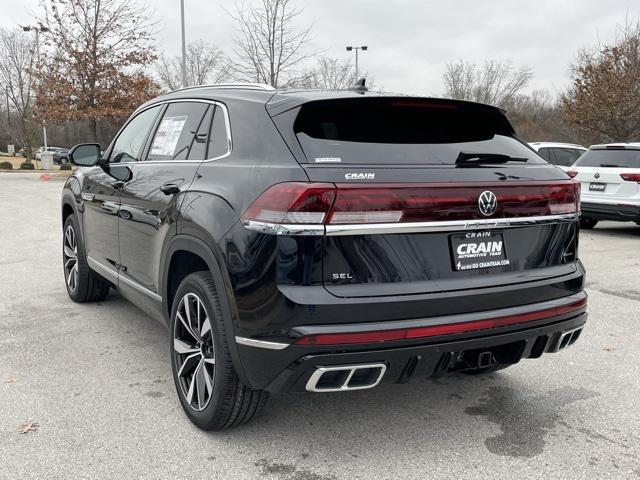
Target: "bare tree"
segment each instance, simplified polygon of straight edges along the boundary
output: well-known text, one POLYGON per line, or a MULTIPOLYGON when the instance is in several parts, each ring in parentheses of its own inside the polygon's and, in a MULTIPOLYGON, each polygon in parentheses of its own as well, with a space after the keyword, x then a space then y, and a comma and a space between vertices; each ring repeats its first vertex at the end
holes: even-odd
POLYGON ((33 73, 36 61, 34 37, 26 34, 22 31, 17 29, 12 30, 0 29, 0 85, 2 97, 7 99, 8 106, 12 111, 11 117, 6 126, 6 134, 15 142, 29 150, 36 142, 38 129, 35 124, 33 116, 34 91, 34 82, 33 73))
MULTIPOLYGON (((336 90, 345 89, 353 85, 354 66, 350 59, 342 60, 324 56, 320 56, 313 67, 305 71, 299 78, 292 82, 290 86, 298 88, 304 88, 330 90, 336 90)), ((361 75, 367 79, 366 84, 367 88, 371 89, 375 88, 375 79, 367 72, 361 75)))
POLYGON ((306 72, 300 83, 300 87, 333 90, 337 90, 349 87, 353 82, 353 74, 354 68, 351 60, 341 60, 322 56, 318 59, 314 68, 306 72))
MULTIPOLYGON (((230 78, 229 61, 222 51, 213 45, 201 40, 187 44, 186 51, 187 85, 192 86, 224 82, 230 78)), ((161 55, 157 68, 161 86, 170 90, 181 88, 183 84, 180 56, 167 57, 161 55)))
POLYGON ((532 70, 528 67, 515 68, 511 61, 503 61, 487 60, 482 66, 460 60, 454 63, 449 63, 443 77, 443 81, 445 88, 445 95, 450 98, 474 101, 504 107, 509 106, 527 85, 532 77, 532 70))
POLYGON ((144 70, 156 60, 153 44, 154 23, 150 6, 125 0, 40 0, 41 16, 38 20, 48 28, 48 32, 43 34, 47 40, 43 67, 38 69, 37 100, 36 105, 38 116, 51 122, 85 119, 89 121, 94 140, 98 137, 97 119, 127 115, 140 104, 157 93, 157 86, 144 70))
POLYGON ((527 141, 551 141, 575 143, 579 143, 581 139, 579 133, 570 125, 563 121, 562 110, 559 99, 553 96, 547 90, 535 90, 529 95, 518 95, 509 106, 507 115, 517 133, 527 141))
POLYGON ((237 24, 238 35, 236 39, 235 60, 232 65, 235 77, 239 80, 264 83, 277 87, 287 86, 296 80, 299 75, 298 70, 302 62, 312 56, 314 52, 309 51, 312 25, 300 28, 296 24, 302 12, 301 9, 293 7, 291 0, 261 0, 258 6, 247 7, 243 4, 236 4, 235 12, 230 14, 237 24))
POLYGON ((562 97, 563 112, 565 120, 576 128, 593 142, 623 141, 638 141, 640 137, 640 20, 627 20, 618 27, 615 39, 611 44, 598 43, 596 46, 582 49, 578 52, 577 61, 571 68, 571 85, 562 97))

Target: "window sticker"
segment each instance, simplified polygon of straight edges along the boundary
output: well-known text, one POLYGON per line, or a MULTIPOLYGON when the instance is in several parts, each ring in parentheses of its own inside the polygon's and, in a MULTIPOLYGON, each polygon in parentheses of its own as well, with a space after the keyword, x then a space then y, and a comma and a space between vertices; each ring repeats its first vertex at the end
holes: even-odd
POLYGON ((187 119, 187 116, 176 116, 174 117, 165 117, 158 128, 152 145, 150 150, 150 154, 164 156, 173 156, 179 139, 187 119))

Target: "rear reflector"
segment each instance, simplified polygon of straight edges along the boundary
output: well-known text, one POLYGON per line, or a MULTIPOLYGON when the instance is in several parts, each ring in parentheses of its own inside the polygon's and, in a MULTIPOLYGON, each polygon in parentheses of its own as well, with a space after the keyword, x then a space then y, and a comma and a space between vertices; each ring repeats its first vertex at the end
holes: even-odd
POLYGON ((579 301, 566 305, 515 315, 511 315, 474 321, 412 328, 376 331, 321 334, 303 336, 293 343, 300 345, 336 345, 370 343, 425 338, 442 335, 447 335, 514 325, 550 318, 561 315, 577 312, 586 308, 587 304, 586 298, 579 301))
POLYGON ((242 215, 242 220, 281 224, 300 224, 329 225, 398 223, 481 219, 486 217, 481 214, 478 207, 478 199, 483 192, 488 190, 494 193, 497 199, 497 209, 490 217, 499 219, 576 213, 579 208, 580 183, 570 180, 550 182, 529 182, 445 184, 345 184, 293 182, 274 185, 265 191, 242 215))
POLYGON ((621 173, 620 175, 623 180, 628 181, 634 181, 640 183, 640 173, 621 173))

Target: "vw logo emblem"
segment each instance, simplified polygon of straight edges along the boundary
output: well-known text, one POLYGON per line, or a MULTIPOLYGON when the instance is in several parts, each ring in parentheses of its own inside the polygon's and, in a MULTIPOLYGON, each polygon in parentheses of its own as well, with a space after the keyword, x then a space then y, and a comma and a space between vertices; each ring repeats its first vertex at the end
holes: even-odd
POLYGON ((594 178, 598 179, 599 177, 600 179, 600 175, 597 171, 594 175, 594 178))
POLYGON ((485 191, 480 194, 478 201, 478 205, 480 213, 485 216, 490 216, 495 213, 498 204, 496 195, 490 191, 485 191))

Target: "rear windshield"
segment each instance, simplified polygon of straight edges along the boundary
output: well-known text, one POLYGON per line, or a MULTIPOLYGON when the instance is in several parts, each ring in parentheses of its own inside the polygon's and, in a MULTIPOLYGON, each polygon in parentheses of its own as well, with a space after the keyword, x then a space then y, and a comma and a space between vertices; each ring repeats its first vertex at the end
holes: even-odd
POLYGON ((591 167, 600 167, 640 168, 640 149, 636 150, 626 149, 595 149, 588 151, 577 160, 574 166, 591 167))
POLYGON ((294 125, 294 131, 310 163, 385 164, 454 164, 460 152, 501 154, 528 159, 528 163, 545 163, 538 155, 513 137, 512 127, 503 115, 496 109, 480 105, 470 105, 431 99, 392 98, 370 98, 364 99, 311 102, 302 106, 294 125))

